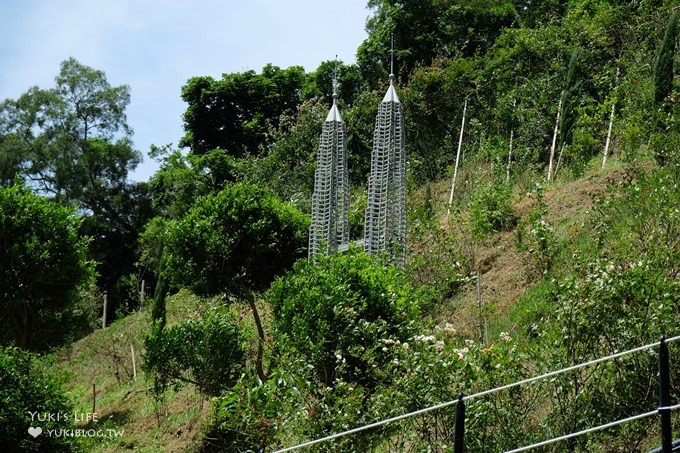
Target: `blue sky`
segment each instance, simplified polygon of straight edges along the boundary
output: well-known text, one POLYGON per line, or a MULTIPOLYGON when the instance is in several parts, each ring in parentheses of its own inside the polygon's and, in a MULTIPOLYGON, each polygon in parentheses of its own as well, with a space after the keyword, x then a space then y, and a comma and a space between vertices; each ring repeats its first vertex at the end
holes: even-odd
MULTIPOLYGON (((151 145, 177 144, 182 134, 182 115, 186 106, 180 98, 181 87, 191 76, 208 75, 219 78, 222 74, 252 70, 259 72, 268 62, 283 68, 300 64, 307 71, 314 71, 320 62, 337 58, 345 63, 354 63, 357 46, 366 38, 365 23, 370 13, 364 0, 92 0, 0 0, 0 99, 16 98, 32 86, 52 88, 62 60, 73 57, 83 64, 104 71, 111 85, 130 85, 131 101, 127 111, 128 121, 133 130, 135 148, 146 153, 151 145)), ((135 180, 148 180, 156 168, 156 163, 145 157, 145 161, 131 177, 135 180)))

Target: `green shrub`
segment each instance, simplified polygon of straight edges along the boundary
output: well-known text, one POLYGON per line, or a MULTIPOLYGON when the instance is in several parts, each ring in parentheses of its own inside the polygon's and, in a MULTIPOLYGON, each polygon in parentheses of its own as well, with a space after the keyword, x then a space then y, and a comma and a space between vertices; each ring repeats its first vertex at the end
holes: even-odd
POLYGON ((543 196, 543 187, 538 183, 529 195, 534 199, 534 205, 528 214, 526 219, 520 220, 517 230, 517 237, 516 244, 519 251, 525 253, 527 258, 527 264, 536 276, 545 275, 551 270, 557 251, 557 247, 555 235, 552 226, 545 218, 547 211, 547 205, 543 196))
POLYGON ((314 261, 299 261, 289 274, 275 282, 266 297, 272 305, 278 330, 286 335, 288 340, 298 351, 306 356, 314 371, 314 378, 326 387, 332 386, 338 379, 373 387, 380 381, 390 377, 383 375, 380 365, 390 358, 383 353, 380 340, 386 338, 405 339, 419 311, 419 306, 400 271, 396 267, 388 266, 360 251, 352 250, 347 254, 339 254, 329 257, 319 257, 314 261))
POLYGON ((75 450, 74 438, 49 435, 48 430, 72 429, 73 409, 69 400, 63 395, 57 382, 45 374, 40 368, 35 356, 18 348, 0 348, 0 427, 0 450, 7 452, 30 451, 70 451, 75 450), (42 433, 34 438, 28 431, 30 427, 42 429, 42 433))
POLYGON ((471 227, 473 232, 480 237, 493 232, 503 231, 512 227, 517 221, 511 206, 512 194, 512 187, 507 184, 500 184, 491 182, 482 184, 476 189, 472 197, 469 208, 471 227))
POLYGON ((88 240, 78 236, 80 220, 71 209, 60 206, 31 192, 27 187, 16 185, 5 189, 0 189, 0 289, 0 311, 4 314, 0 318, 0 345, 12 344, 35 351, 45 350, 58 345, 78 333, 74 328, 79 325, 82 330, 86 327, 85 317, 77 314, 75 309, 83 290, 94 281, 94 267, 87 257, 88 240))
POLYGON ((146 349, 144 366, 147 372, 155 372, 156 394, 161 394, 172 384, 190 383, 196 385, 205 395, 216 396, 235 385, 238 380, 245 365, 246 354, 245 337, 233 314, 224 310, 213 309, 205 313, 203 319, 190 319, 172 327, 163 330, 155 329, 154 333, 145 340, 146 349))

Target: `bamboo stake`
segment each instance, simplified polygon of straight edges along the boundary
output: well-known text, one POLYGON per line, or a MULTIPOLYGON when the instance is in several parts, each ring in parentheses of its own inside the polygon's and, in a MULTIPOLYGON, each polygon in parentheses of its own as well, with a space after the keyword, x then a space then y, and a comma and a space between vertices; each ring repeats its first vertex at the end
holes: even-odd
POLYGON ((141 311, 144 304, 145 296, 145 280, 142 280, 141 282, 140 297, 140 311, 141 311))
MULTIPOLYGON (((510 179, 510 171, 512 156, 513 144, 514 132, 514 128, 511 130, 509 142, 509 147, 508 160, 506 170, 506 183, 508 183, 510 179)), ((516 106, 516 99, 513 99, 513 117, 516 106)))
POLYGON ((513 145, 514 129, 512 129, 510 134, 509 147, 508 160, 506 170, 506 183, 508 183, 510 179, 510 171, 512 156, 513 145))
POLYGON ((106 328, 107 322, 107 312, 108 298, 108 294, 105 292, 103 296, 103 309, 102 324, 102 328, 106 328))
POLYGON ((464 108, 463 112, 460 132, 458 145, 456 159, 454 168, 454 172, 448 205, 447 213, 450 217, 450 211, 453 199, 455 189, 455 185, 459 163, 462 145, 463 135, 466 116, 467 102, 467 97, 464 103, 464 108))
POLYGON ((136 381, 137 374, 136 369, 136 365, 135 354, 134 345, 131 344, 130 347, 132 360, 133 372, 133 380, 136 381))
POLYGON ((557 116, 554 131, 550 153, 548 173, 547 176, 547 181, 551 183, 553 176, 553 166, 554 156, 556 148, 557 143, 557 139, 559 128, 559 123, 561 114, 562 104, 562 95, 561 97, 558 106, 557 116))
MULTIPOLYGON (((602 164, 602 168, 604 168, 606 164, 609 149, 611 140, 612 130, 615 112, 616 97, 615 95, 611 108, 608 128, 605 146, 602 164)), ((618 80, 621 68, 617 67, 616 78, 615 76, 617 87, 618 85, 618 80)), ((613 90, 616 91, 616 86, 613 90)))

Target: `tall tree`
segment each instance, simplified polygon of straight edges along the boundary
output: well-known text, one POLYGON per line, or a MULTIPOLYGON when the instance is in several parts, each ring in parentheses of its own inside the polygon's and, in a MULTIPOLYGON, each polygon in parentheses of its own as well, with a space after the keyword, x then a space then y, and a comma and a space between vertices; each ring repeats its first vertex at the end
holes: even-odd
POLYGON ((654 114, 655 118, 654 131, 652 135, 652 146, 655 158, 660 165, 664 165, 670 156, 677 152, 665 136, 668 132, 669 124, 667 117, 671 114, 672 104, 669 99, 673 91, 674 71, 674 62, 679 15, 677 11, 672 14, 666 27, 663 40, 658 49, 653 73, 654 83, 654 114))
POLYGON ((134 272, 135 244, 138 231, 151 214, 149 197, 145 184, 130 184, 127 175, 141 162, 141 153, 132 148, 132 131, 127 122, 125 110, 130 101, 130 91, 127 85, 111 86, 104 72, 82 64, 72 57, 62 62, 54 89, 31 88, 16 100, 8 99, 0 103, 0 183, 10 185, 16 176, 25 181, 30 188, 59 202, 79 209, 88 216, 82 226, 84 233, 95 238, 92 249, 93 258, 101 264, 98 270, 101 285, 109 292, 112 311, 123 296, 118 288, 120 277, 134 272))
POLYGON ((132 148, 131 133, 124 110, 130 102, 129 86, 111 87, 102 71, 88 67, 71 58, 62 63, 56 82, 56 87, 51 89, 32 88, 15 100, 7 99, 0 104, 0 163, 11 165, 0 170, 6 179, 13 171, 29 182, 31 186, 58 199, 68 201, 116 223, 121 221, 109 200, 110 194, 125 185, 128 174, 141 160, 141 154, 132 148))
POLYGON ((201 295, 225 294, 245 300, 251 308, 259 335, 258 352, 256 365, 259 377, 264 381, 265 375, 262 365, 263 346, 265 341, 265 334, 256 304, 256 294, 268 288, 274 278, 290 268, 296 260, 306 255, 307 232, 310 224, 301 213, 272 195, 268 190, 242 183, 226 186, 220 193, 201 198, 183 218, 170 223, 164 239, 164 249, 165 271, 175 284, 184 285, 201 295))
POLYGON ((657 56, 654 68, 654 101, 657 106, 662 106, 667 97, 672 93, 674 74, 674 67, 673 62, 675 55, 679 15, 676 10, 672 15, 666 27, 663 40, 658 50, 657 56))

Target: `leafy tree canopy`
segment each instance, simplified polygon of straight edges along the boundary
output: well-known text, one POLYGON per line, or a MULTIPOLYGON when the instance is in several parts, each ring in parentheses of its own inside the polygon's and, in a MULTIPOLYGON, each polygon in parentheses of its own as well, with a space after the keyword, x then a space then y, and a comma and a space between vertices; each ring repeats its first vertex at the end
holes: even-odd
POLYGON ((32 88, 15 100, 7 99, 0 104, 0 174, 6 186, 17 175, 29 182, 31 186, 49 195, 75 204, 111 221, 120 220, 109 200, 110 195, 125 185, 128 173, 141 161, 141 154, 131 147, 131 130, 127 123, 125 109, 130 102, 129 88, 125 86, 111 87, 103 72, 84 65, 71 58, 62 63, 59 75, 55 79, 57 87, 50 89, 32 88))
POLYGON ((286 270, 306 252, 308 220, 295 209, 281 201, 265 189, 242 183, 226 186, 220 193, 201 198, 183 218, 170 223, 165 239, 164 251, 167 261, 167 270, 177 284, 188 286, 200 295, 213 295, 223 293, 246 297, 250 292, 265 290, 274 278, 286 270))
POLYGON ((332 386, 336 379, 359 383, 371 389, 381 380, 387 378, 370 365, 388 362, 388 355, 383 354, 384 341, 406 340, 410 334, 411 322, 416 319, 419 309, 418 301, 398 270, 371 257, 362 251, 353 250, 346 254, 337 254, 330 257, 321 256, 296 263, 292 272, 277 280, 267 294, 267 300, 272 304, 278 329, 287 335, 293 346, 305 356, 314 369, 315 378, 324 386, 332 386))
POLYGON ((87 260, 87 240, 78 236, 80 219, 69 209, 33 194, 24 186, 16 185, 6 189, 0 189, 0 310, 4 314, 0 319, 0 340, 2 344, 13 344, 32 350, 42 350, 60 344, 74 326, 75 317, 74 310, 81 289, 92 282, 94 275, 92 264, 87 260))
POLYGON ((191 78, 182 89, 182 98, 188 105, 184 118, 185 135, 179 145, 191 148, 192 153, 201 154, 219 148, 235 156, 258 155, 266 137, 266 128, 268 123, 278 124, 279 115, 287 111, 295 111, 300 100, 299 94, 304 82, 304 69, 298 65, 285 69, 268 64, 259 75, 254 71, 226 74, 219 81, 207 76, 191 78))

